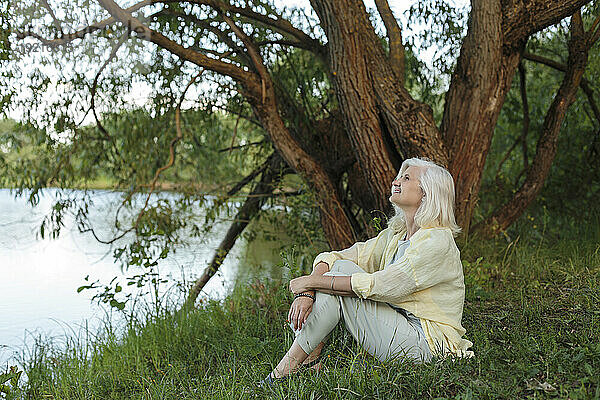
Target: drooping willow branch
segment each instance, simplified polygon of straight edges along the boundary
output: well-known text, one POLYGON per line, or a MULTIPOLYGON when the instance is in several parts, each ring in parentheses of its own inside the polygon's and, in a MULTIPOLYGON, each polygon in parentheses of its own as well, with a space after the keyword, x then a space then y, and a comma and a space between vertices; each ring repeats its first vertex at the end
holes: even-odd
POLYGON ((116 56, 117 52, 123 44, 128 38, 125 33, 113 47, 109 56, 105 61, 96 74, 94 79, 90 90, 91 94, 90 105, 97 127, 104 136, 106 140, 110 141, 117 155, 119 155, 119 151, 112 137, 105 128, 98 117, 95 105, 95 97, 99 80, 100 77, 103 71, 116 56))
POLYGON ((150 185, 149 184, 150 189, 146 197, 145 203, 137 217, 135 226, 137 230, 139 222, 145 211, 148 205, 150 198, 156 187, 157 182, 162 172, 172 167, 175 161, 175 146, 183 137, 183 133, 181 127, 181 106, 185 98, 185 95, 194 82, 201 76, 205 69, 202 69, 199 73, 192 78, 183 91, 175 110, 175 116, 176 136, 171 141, 169 149, 169 160, 166 165, 159 168, 155 173, 155 175, 150 185))

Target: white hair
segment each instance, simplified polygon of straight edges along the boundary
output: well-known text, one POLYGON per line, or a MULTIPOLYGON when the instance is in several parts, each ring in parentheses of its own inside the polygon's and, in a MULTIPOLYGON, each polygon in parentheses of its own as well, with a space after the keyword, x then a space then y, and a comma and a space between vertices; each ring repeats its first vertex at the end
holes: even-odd
MULTIPOLYGON (((408 167, 418 167, 422 170, 419 179, 419 185, 425 194, 420 205, 417 210, 414 219, 416 224, 419 228, 424 227, 442 227, 449 228, 455 237, 461 230, 455 220, 454 210, 455 194, 454 182, 450 173, 444 168, 430 160, 422 158, 411 158, 405 160, 402 164, 397 179, 402 176, 408 167)), ((395 210, 395 214, 388 222, 388 226, 392 228, 394 232, 406 231, 406 223, 404 211, 399 207, 392 203, 395 210)))

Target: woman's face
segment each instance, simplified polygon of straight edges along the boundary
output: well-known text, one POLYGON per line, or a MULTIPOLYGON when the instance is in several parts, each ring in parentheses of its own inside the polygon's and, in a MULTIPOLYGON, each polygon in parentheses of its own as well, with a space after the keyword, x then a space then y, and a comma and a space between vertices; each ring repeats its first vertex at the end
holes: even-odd
POLYGON ((412 208, 417 209, 420 205, 424 194, 419 185, 419 179, 423 168, 419 167, 411 166, 404 171, 402 175, 398 175, 394 181, 392 181, 392 193, 389 199, 393 203, 403 209, 412 208))

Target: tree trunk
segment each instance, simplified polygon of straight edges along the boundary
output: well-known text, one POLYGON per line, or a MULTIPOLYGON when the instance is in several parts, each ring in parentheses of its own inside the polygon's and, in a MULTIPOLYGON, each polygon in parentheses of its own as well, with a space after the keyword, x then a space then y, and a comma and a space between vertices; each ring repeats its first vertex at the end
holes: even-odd
POLYGON ((375 200, 373 208, 388 213, 391 209, 389 198, 391 183, 403 159, 415 155, 427 156, 445 164, 447 157, 429 106, 418 102, 411 98, 396 75, 369 20, 363 2, 358 0, 345 1, 339 0, 311 0, 327 36, 331 74, 343 120, 358 161, 357 167, 362 173, 371 198, 375 200))
POLYGON ((483 170, 493 134, 498 118, 527 40, 530 35, 570 15, 589 0, 532 0, 527 2, 517 1, 472 1, 472 8, 469 18, 468 28, 446 98, 446 103, 441 128, 450 156, 450 170, 456 182, 456 211, 458 222, 463 228, 463 232, 468 232, 474 209, 477 204, 483 170))
POLYGON ((266 164, 266 168, 262 173, 261 179, 256 185, 236 215, 225 236, 216 250, 211 262, 205 269, 200 277, 196 280, 189 293, 184 307, 188 307, 193 306, 200 292, 206 284, 218 270, 239 236, 247 226, 252 219, 258 214, 265 200, 267 195, 272 193, 275 180, 276 182, 284 165, 283 161, 279 155, 275 154, 270 157, 266 164))
MULTIPOLYGON (((338 189, 325 170, 324 167, 306 153, 292 136, 279 115, 277 103, 274 96, 267 95, 264 103, 256 100, 250 101, 256 113, 270 136, 275 147, 289 165, 309 182, 315 191, 319 208, 321 221, 327 240, 332 248, 339 249, 348 247, 354 243, 356 239, 355 234, 338 189)), ((265 85, 267 93, 273 93, 272 84, 270 80, 265 85)))
POLYGON ((451 155, 449 169, 456 182, 456 211, 458 222, 463 228, 463 232, 468 232, 473 211, 476 205, 484 165, 498 117, 520 59, 520 52, 524 44, 520 43, 515 47, 505 48, 503 44, 502 25, 502 11, 499 2, 484 2, 474 1, 468 24, 468 28, 446 98, 446 103, 441 128, 447 146, 451 155))

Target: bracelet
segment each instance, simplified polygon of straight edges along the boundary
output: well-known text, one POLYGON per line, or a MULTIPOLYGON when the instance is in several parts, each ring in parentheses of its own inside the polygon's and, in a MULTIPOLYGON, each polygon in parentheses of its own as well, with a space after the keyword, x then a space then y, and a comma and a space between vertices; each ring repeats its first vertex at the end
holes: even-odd
POLYGON ((333 292, 334 288, 333 290, 334 282, 334 277, 336 276, 332 276, 331 285, 331 289, 333 292))
POLYGON ((307 297, 315 301, 315 296, 308 293, 299 293, 295 295, 294 296, 294 300, 299 297, 307 297))

